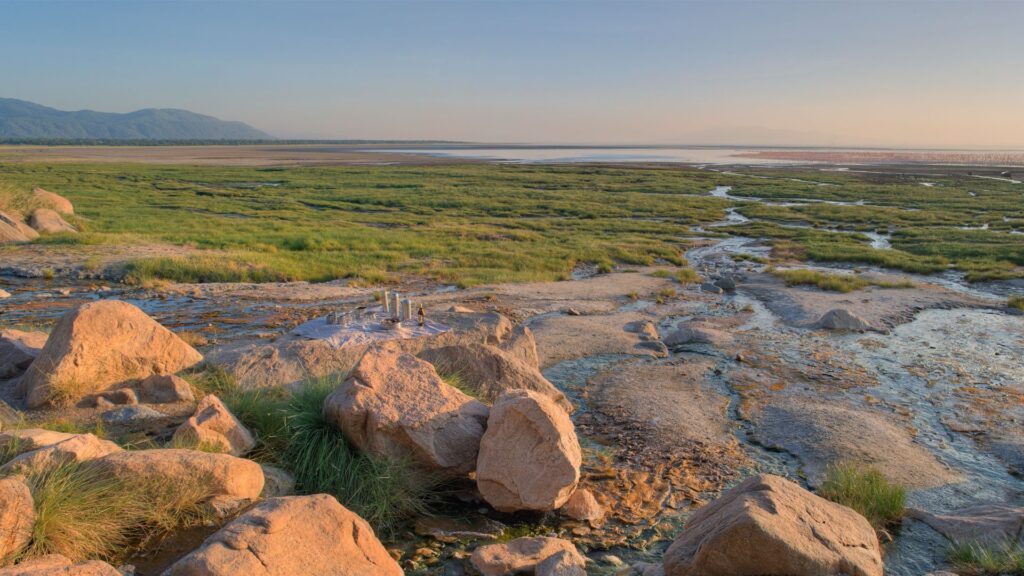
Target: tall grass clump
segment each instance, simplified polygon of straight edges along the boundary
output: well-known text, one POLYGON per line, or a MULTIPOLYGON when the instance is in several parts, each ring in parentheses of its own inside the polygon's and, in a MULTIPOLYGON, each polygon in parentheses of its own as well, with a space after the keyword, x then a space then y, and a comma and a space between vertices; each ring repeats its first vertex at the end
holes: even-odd
POLYGON ((868 279, 848 274, 833 274, 804 269, 794 270, 771 270, 774 275, 784 280, 787 286, 802 285, 811 285, 823 290, 847 293, 870 286, 893 289, 902 288, 912 288, 916 285, 910 281, 892 282, 868 279))
POLYGON ((337 378, 321 378, 307 381, 303 387, 290 396, 282 396, 272 393, 245 391, 225 394, 225 401, 239 419, 256 431, 260 442, 255 457, 286 469, 294 475, 299 493, 328 493, 369 522, 379 531, 390 534, 407 518, 428 513, 435 494, 436 480, 407 461, 374 457, 358 452, 349 445, 339 430, 323 416, 324 400, 339 384, 337 378))
POLYGON ((60 554, 77 561, 88 559, 119 560, 128 555, 132 549, 143 545, 150 538, 167 533, 177 528, 205 521, 206 514, 200 503, 210 496, 198 483, 190 484, 179 479, 147 479, 131 480, 114 477, 96 463, 66 463, 32 470, 25 479, 32 494, 37 515, 30 544, 24 552, 24 556, 60 554))
POLYGON ((1024 296, 1013 296, 1008 299, 1007 306, 1013 308, 1024 311, 1024 296))
POLYGON ((878 530, 897 523, 903 516, 906 499, 906 492, 904 487, 891 483, 876 469, 850 463, 831 464, 826 471, 825 480, 819 490, 819 495, 827 499, 853 509, 862 515, 878 530))
POLYGON ((1016 542, 1006 542, 997 544, 974 542, 962 542, 951 545, 947 551, 947 558, 960 574, 967 576, 1024 576, 1024 546, 1016 542))

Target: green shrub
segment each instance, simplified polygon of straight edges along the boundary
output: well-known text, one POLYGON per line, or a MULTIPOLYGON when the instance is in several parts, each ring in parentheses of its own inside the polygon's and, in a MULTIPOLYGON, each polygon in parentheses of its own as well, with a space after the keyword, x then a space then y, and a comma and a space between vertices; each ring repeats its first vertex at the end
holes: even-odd
POLYGON ((947 552, 947 557, 959 573, 969 576, 1024 576, 1024 546, 1016 542, 1010 543, 995 544, 972 542, 962 542, 951 545, 947 552))
POLYGON ((897 523, 903 516, 905 506, 906 494, 904 487, 889 482, 878 470, 861 466, 856 464, 847 463, 830 465, 827 470, 825 480, 819 490, 819 494, 824 498, 851 508, 861 514, 876 528, 882 528, 897 523))

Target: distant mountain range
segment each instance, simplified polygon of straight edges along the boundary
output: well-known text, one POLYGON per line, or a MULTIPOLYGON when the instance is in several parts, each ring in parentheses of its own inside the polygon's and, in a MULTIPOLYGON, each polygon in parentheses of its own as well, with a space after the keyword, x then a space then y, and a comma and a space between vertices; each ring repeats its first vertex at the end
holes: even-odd
POLYGON ((269 140, 273 137, 242 122, 226 121, 180 109, 145 109, 127 113, 107 113, 88 110, 76 111, 64 111, 17 99, 0 98, 0 140, 58 139, 85 140, 269 140))

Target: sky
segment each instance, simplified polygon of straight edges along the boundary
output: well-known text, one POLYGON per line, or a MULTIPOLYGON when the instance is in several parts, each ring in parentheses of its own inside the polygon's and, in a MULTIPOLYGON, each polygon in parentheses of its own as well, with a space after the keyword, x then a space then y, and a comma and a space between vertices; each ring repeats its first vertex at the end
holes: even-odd
POLYGON ((181 108, 249 124, 282 138, 437 139, 489 142, 620 144, 731 144, 1024 147, 1024 0, 989 2, 720 0, 707 2, 470 0, 448 1, 301 2, 205 1, 64 2, 0 0, 0 97, 19 98, 62 109, 123 112, 152 107, 181 108))

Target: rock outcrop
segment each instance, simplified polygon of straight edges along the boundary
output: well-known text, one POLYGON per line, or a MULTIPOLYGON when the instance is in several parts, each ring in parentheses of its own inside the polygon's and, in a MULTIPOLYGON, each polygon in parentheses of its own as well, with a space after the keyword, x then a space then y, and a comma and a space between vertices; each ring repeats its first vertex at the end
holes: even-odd
MULTIPOLYGON (((243 342, 217 348, 208 354, 207 361, 224 369, 244 388, 272 387, 300 383, 310 378, 348 372, 374 344, 359 343, 338 347, 322 340, 312 340, 293 333, 268 343, 264 340, 243 342)), ((430 336, 391 341, 387 345, 414 355, 426 349, 458 344, 492 341, 504 342, 513 330, 511 322, 499 313, 449 312, 431 312, 430 318, 452 329, 446 332, 430 336)))
POLYGON ((471 557, 472 566, 484 576, 505 576, 513 574, 576 574, 579 572, 556 572, 555 567, 573 567, 581 569, 585 566, 585 560, 570 541, 558 538, 546 537, 525 537, 513 540, 507 543, 481 546, 474 551, 471 557), (539 567, 551 558, 557 559, 547 564, 542 573, 539 567))
POLYGON ((665 552, 664 563, 666 576, 819 576, 825 574, 851 576, 881 576, 883 572, 881 549, 874 530, 867 520, 852 510, 819 497, 780 477, 769 475, 761 475, 747 479, 692 515, 682 533, 665 552))
POLYGON ((38 232, 45 233, 59 233, 63 232, 76 233, 79 231, 63 219, 56 211, 45 208, 40 208, 33 211, 29 219, 29 225, 38 232))
POLYGON ((573 425, 567 413, 546 396, 527 390, 519 390, 503 394, 493 405, 487 424, 487 429, 481 441, 476 474, 477 485, 485 500, 496 509, 505 512, 524 510, 547 511, 558 509, 569 499, 580 478, 581 451, 573 425))
POLYGON ((62 196, 38 187, 33 190, 33 195, 35 199, 44 205, 62 214, 74 214, 74 209, 73 205, 69 200, 62 196))
POLYGON ((77 401, 87 394, 116 387, 157 374, 174 373, 199 363, 202 355, 136 307, 128 303, 114 300, 101 300, 82 305, 65 314, 56 324, 40 354, 24 375, 22 383, 29 407, 37 408, 55 400, 77 401))
POLYGON ((571 413, 574 408, 564 394, 548 381, 537 368, 531 366, 496 347, 483 344, 467 344, 424 350, 419 357, 433 364, 437 370, 443 373, 458 374, 467 385, 472 387, 482 400, 492 402, 504 392, 523 389, 537 392, 551 399, 564 410, 571 413))
MULTIPOLYGON (((521 325, 514 328, 504 340, 496 343, 497 347, 535 369, 539 369, 540 363, 535 339, 531 330, 525 326, 521 325)), ((495 344, 493 340, 488 344, 495 344)))
POLYGON ((13 378, 23 373, 36 358, 47 340, 47 334, 43 332, 28 332, 11 329, 0 331, 0 379, 13 378))
POLYGON ((331 495, 318 495, 275 498, 261 502, 208 538, 201 547, 178 561, 164 572, 164 576, 233 576, 238 575, 289 576, 401 576, 403 571, 375 536, 371 527, 362 519, 342 506, 331 495))
POLYGON ((475 467, 480 440, 488 417, 488 410, 485 405, 445 383, 438 375, 432 365, 407 353, 383 346, 367 352, 340 387, 329 395, 324 404, 324 416, 342 431, 347 439, 360 450, 383 457, 409 457, 422 466, 456 476, 468 473, 475 467))
POLYGON ((62 464, 83 462, 97 459, 110 454, 123 451, 118 445, 110 441, 101 439, 92 434, 76 434, 55 443, 43 446, 34 450, 23 452, 0 467, 0 474, 13 473, 17 474, 26 473, 35 469, 41 469, 62 464))
POLYGON ((32 537, 36 514, 32 495, 28 487, 21 479, 13 477, 0 479, 0 565, 16 555, 28 544, 32 537))
POLYGON ((16 565, 0 569, 0 576, 124 576, 119 570, 104 562, 96 560, 92 560, 76 563, 64 556, 57 554, 51 554, 24 560, 16 565))
POLYGON ((23 222, 21 215, 16 213, 6 213, 0 210, 0 244, 26 242, 36 239, 40 236, 35 230, 23 222))
POLYGON ((183 449, 152 449, 123 451, 107 455, 96 461, 117 477, 135 480, 144 479, 165 480, 185 486, 198 485, 211 497, 226 496, 256 500, 260 495, 264 485, 263 471, 258 463, 226 454, 209 453, 183 449))
POLYGON ((205 445, 216 448, 223 452, 238 456, 245 454, 255 446, 256 442, 252 434, 230 411, 216 395, 208 395, 199 402, 195 413, 179 426, 173 436, 173 440, 184 445, 200 446, 205 445))

